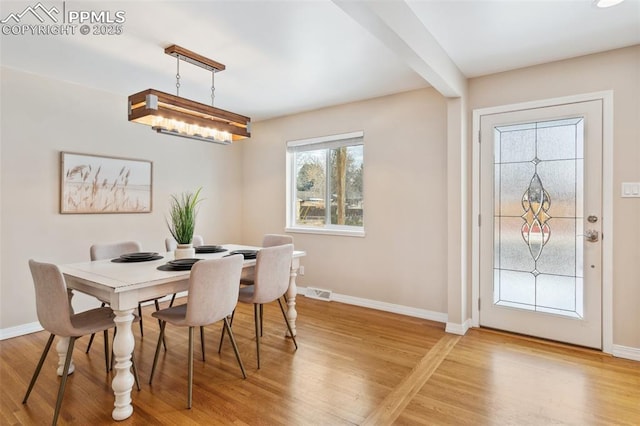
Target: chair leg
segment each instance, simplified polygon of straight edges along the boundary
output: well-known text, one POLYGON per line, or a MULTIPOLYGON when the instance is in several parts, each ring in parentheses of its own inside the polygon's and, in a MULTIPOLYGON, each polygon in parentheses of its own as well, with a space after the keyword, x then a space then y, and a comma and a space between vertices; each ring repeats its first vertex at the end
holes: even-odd
POLYGON ((159 355, 162 339, 164 335, 166 324, 165 320, 161 322, 160 330, 160 334, 159 336, 155 354, 152 368, 150 376, 149 384, 152 384, 152 382, 157 363, 159 355))
MULTIPOLYGON (((160 310, 160 306, 159 305, 158 299, 156 299, 154 300, 156 311, 156 312, 160 310)), ((165 336, 163 336, 163 342, 164 350, 166 351, 167 349, 165 336)), ((158 320, 159 326, 160 324, 160 320, 158 320)), ((172 301, 173 303, 173 298, 172 301)), ((142 318, 141 319, 142 321, 142 318)))
POLYGON ((282 313, 286 323, 290 335, 293 340, 296 349, 298 349, 298 346, 294 335, 287 317, 280 299, 278 297, 278 302, 282 313))
POLYGON ((174 293, 172 297, 170 302, 169 307, 172 307, 174 303, 176 296, 177 293, 174 293))
POLYGON ((254 304, 254 313, 255 333, 256 339, 257 361, 257 368, 260 369, 260 337, 261 333, 259 319, 259 304, 254 304))
POLYGON ((69 344, 60 384, 57 399, 52 425, 56 425, 60 410, 65 389, 66 383, 68 376, 68 372, 72 357, 76 337, 69 337, 69 344))
POLYGON ((108 373, 110 370, 110 362, 109 357, 110 353, 109 346, 109 341, 108 330, 104 330, 103 334, 104 338, 104 348, 105 362, 106 372, 108 373))
POLYGON ((260 312, 260 337, 264 336, 263 335, 263 304, 260 304, 259 310, 260 312))
POLYGON ((139 382, 139 377, 137 369, 135 359, 134 360, 134 355, 132 352, 131 356, 132 368, 134 376, 135 383, 138 391, 142 390, 141 389, 139 382))
POLYGON ((89 340, 85 353, 88 354, 92 345, 93 341, 95 337, 95 333, 92 333, 89 340))
POLYGON ((191 410, 192 404, 192 393, 193 371, 193 327, 189 326, 189 343, 188 366, 188 401, 187 408, 191 410))
POLYGON ((46 358, 51 346, 55 336, 54 334, 50 334, 50 336, 46 344, 37 366, 23 400, 22 403, 25 404, 33 388, 41 370, 43 364, 46 358))
MULTIPOLYGON (((91 333, 90 339, 88 343, 87 348, 85 352, 86 353, 88 354, 92 345, 95 335, 95 333, 93 333, 92 335, 91 333)), ((104 307, 106 304, 107 303, 103 302, 101 303, 101 307, 104 307)))
POLYGON ((200 326, 200 335, 202 354, 202 361, 205 361, 205 346, 204 331, 204 327, 202 326, 200 326))
MULTIPOLYGON (((225 328, 223 324, 223 326, 219 346, 218 353, 221 353, 222 345, 223 345, 223 341, 226 329, 225 328)), ((235 309, 234 309, 231 314, 229 324, 229 328, 232 325, 235 313, 235 309)))
POLYGON ((234 350, 237 360, 242 372, 243 380, 247 378, 244 366, 240 356, 236 342, 228 319, 226 317, 222 319, 224 320, 223 329, 227 329, 229 336, 230 340, 234 350))
POLYGON ((139 322, 141 337, 143 337, 143 324, 142 311, 142 307, 140 302, 138 305, 138 314, 140 318, 140 322, 139 322))

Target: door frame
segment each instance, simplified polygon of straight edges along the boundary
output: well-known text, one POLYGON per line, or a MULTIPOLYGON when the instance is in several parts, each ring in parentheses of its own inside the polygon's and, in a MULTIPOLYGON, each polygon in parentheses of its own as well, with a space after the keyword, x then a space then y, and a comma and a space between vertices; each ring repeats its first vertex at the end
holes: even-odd
POLYGON ((613 90, 582 94, 478 109, 473 109, 472 136, 472 225, 471 299, 472 327, 480 327, 479 301, 480 297, 480 235, 479 228, 480 200, 480 121, 482 116, 513 111, 547 107, 551 106, 597 100, 602 100, 602 254, 602 352, 611 354, 613 350, 613 207, 613 90))

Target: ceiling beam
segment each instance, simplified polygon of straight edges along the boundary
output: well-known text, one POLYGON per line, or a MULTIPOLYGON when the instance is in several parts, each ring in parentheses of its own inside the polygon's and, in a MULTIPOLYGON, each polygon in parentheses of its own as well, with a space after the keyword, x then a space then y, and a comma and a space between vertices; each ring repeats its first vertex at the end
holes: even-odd
POLYGON ((452 60, 415 14, 408 4, 404 0, 388 1, 371 1, 331 0, 339 7, 404 61, 433 87, 445 97, 461 97, 465 91, 466 79, 452 60))

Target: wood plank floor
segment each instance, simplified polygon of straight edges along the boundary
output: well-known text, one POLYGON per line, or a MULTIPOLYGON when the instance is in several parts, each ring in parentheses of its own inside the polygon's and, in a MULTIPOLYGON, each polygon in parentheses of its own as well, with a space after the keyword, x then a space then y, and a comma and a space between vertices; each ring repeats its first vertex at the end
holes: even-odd
MULTIPOLYGON (((206 327, 207 360, 203 362, 196 337, 193 408, 186 410, 186 329, 167 326, 168 352, 162 352, 153 385, 148 382, 159 327, 150 316, 152 307, 145 308, 145 336, 141 339, 136 328, 136 354, 143 390, 133 392, 134 415, 119 425, 165 424, 248 425, 401 425, 424 424, 523 425, 640 425, 640 363, 606 356, 599 352, 474 328, 463 337, 445 334, 443 324, 332 302, 325 302, 298 297, 298 352, 290 340, 284 337, 285 327, 277 304, 265 306, 265 328, 261 348, 262 369, 256 369, 252 308, 240 304, 233 327, 249 378, 243 381, 228 340, 220 356, 217 352, 220 326, 206 327)), ((54 374, 58 355, 52 350, 27 405, 20 403, 48 335, 42 332, 0 342, 0 425, 46 424, 51 422, 59 378, 54 374)), ((79 339, 74 356, 77 371, 69 377, 59 424, 110 424, 113 395, 110 386, 111 374, 105 374, 102 337, 97 336, 90 354, 83 354, 88 338, 79 339)))

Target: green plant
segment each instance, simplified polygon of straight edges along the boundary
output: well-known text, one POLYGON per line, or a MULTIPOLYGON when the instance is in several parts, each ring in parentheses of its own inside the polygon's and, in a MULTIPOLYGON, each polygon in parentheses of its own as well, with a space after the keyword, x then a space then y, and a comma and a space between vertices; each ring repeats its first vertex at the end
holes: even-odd
POLYGON ((200 201, 199 196, 202 188, 199 188, 195 193, 187 192, 181 194, 180 197, 172 195, 172 199, 170 213, 170 220, 166 221, 171 234, 178 244, 190 244, 192 240, 195 227, 195 222, 197 211, 197 205, 200 201))

